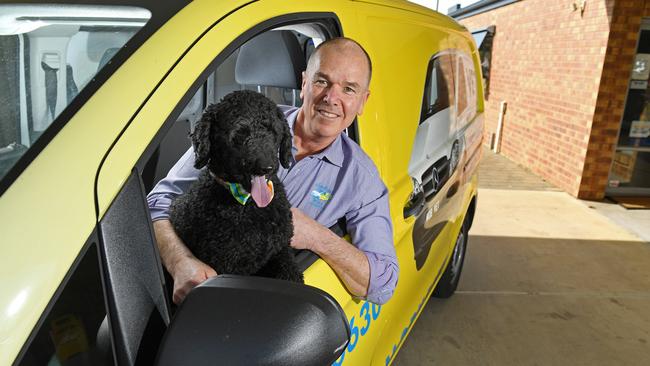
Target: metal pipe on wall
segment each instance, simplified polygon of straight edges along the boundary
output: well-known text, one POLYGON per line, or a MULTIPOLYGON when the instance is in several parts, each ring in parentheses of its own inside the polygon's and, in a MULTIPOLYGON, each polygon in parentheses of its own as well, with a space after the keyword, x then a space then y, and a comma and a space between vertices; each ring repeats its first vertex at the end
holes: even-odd
POLYGON ((507 101, 501 101, 500 106, 497 127, 493 149, 494 153, 500 153, 500 147, 502 139, 503 128, 504 118, 507 108, 507 101))

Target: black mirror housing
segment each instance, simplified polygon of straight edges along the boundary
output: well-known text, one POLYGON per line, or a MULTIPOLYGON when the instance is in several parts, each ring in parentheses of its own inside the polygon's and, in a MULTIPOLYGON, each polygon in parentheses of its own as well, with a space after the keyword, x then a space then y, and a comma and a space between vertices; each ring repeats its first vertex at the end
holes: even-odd
POLYGON ((191 291, 176 312, 160 346, 157 361, 158 366, 198 365, 329 365, 337 360, 349 342, 350 331, 347 319, 339 304, 328 294, 321 290, 307 285, 267 278, 229 275, 220 275, 206 281, 191 291))

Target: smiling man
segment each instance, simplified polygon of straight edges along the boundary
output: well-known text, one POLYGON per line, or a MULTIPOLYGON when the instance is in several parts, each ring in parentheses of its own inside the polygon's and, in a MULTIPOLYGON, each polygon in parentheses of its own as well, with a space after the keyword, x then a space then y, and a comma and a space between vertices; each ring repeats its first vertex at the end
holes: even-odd
POLYGON ((370 94, 369 85, 371 74, 371 66, 370 59, 362 48, 354 42, 341 39, 337 39, 321 45, 308 62, 307 69, 303 74, 301 94, 303 105, 299 112, 294 129, 294 143, 300 152, 300 145, 304 145, 304 153, 308 154, 319 151, 330 145, 339 135, 343 130, 350 126, 356 116, 362 114, 364 106, 370 94))
MULTIPOLYGON (((337 38, 322 43, 314 52, 304 72, 301 89, 302 108, 281 107, 287 119, 293 136, 292 163, 289 169, 279 168, 277 175, 283 182, 293 212, 294 234, 291 245, 295 248, 311 250, 332 267, 352 295, 379 304, 385 303, 392 295, 398 279, 399 269, 394 248, 387 189, 381 180, 373 162, 354 141, 342 133, 361 113, 370 94, 369 87, 372 69, 370 58, 358 42, 345 38, 337 38), (352 239, 352 244, 339 237, 327 228, 345 218, 347 231, 352 239)), ((176 234, 168 218, 169 205, 174 197, 185 192, 200 173, 194 167, 194 154, 191 148, 149 195, 148 200, 163 263, 174 279, 174 302, 179 304, 193 287, 217 274, 214 270, 194 257, 176 234)))

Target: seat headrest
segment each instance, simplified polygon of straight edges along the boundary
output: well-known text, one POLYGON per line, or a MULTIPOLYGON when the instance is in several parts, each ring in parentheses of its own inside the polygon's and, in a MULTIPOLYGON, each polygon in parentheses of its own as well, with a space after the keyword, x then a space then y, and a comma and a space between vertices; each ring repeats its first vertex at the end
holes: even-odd
POLYGON ((236 62, 235 73, 236 82, 243 85, 258 85, 297 89, 301 89, 301 72, 306 69, 305 55, 296 36, 290 31, 283 30, 264 32, 241 46, 236 62))

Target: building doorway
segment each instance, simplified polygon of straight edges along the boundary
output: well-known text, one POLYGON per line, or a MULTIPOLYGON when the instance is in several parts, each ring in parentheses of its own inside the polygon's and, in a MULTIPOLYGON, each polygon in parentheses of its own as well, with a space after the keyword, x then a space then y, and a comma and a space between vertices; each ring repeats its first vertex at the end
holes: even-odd
POLYGON ((650 76, 650 18, 645 18, 642 22, 637 47, 630 78, 625 106, 615 153, 608 180, 607 196, 650 196, 650 89, 647 84, 650 76))

